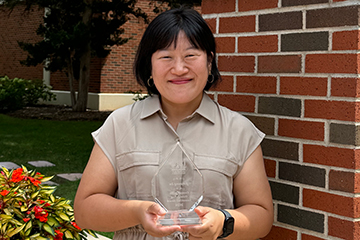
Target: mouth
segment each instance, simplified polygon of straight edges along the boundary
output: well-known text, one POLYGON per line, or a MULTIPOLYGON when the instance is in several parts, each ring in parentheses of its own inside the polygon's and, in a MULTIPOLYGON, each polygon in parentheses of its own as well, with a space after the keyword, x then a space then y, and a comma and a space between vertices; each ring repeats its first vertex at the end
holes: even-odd
POLYGON ((193 80, 189 78, 177 78, 179 79, 173 79, 168 81, 171 83, 181 85, 181 84, 185 84, 193 80))

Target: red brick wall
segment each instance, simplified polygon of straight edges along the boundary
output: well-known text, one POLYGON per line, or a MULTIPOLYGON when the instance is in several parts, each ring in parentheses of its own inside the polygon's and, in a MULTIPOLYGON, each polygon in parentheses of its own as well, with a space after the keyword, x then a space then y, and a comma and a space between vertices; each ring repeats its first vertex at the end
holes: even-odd
MULTIPOLYGON (((121 93, 129 91, 136 91, 141 89, 145 90, 141 86, 137 84, 133 74, 133 69, 132 69, 136 51, 142 35, 147 25, 143 20, 132 17, 130 21, 124 25, 125 32, 124 37, 132 37, 126 44, 116 47, 118 46, 113 47, 110 54, 104 61, 101 73, 101 81, 100 92, 105 93, 121 93)), ((154 15, 148 1, 144 0, 140 0, 137 5, 149 14, 150 19, 152 19, 154 15)))
POLYGON ((360 95, 360 60, 359 55, 360 45, 359 14, 360 6, 358 0, 339 1, 331 0, 203 0, 202 9, 203 15, 213 29, 218 45, 218 64, 223 77, 223 82, 211 92, 218 102, 234 110, 241 112, 256 124, 267 136, 262 145, 267 173, 271 184, 275 209, 275 220, 273 229, 265 239, 270 240, 283 240, 360 239, 360 200, 359 196, 360 190, 360 136, 360 103, 356 100, 360 95))
POLYGON ((20 65, 20 60, 25 60, 27 55, 18 45, 18 41, 31 42, 37 42, 40 38, 34 34, 37 27, 42 21, 43 11, 36 8, 32 9, 29 13, 25 13, 22 8, 16 8, 11 13, 1 5, 0 6, 0 76, 4 76, 6 75, 12 78, 39 79, 43 79, 43 70, 41 66, 33 67, 28 67, 20 65))

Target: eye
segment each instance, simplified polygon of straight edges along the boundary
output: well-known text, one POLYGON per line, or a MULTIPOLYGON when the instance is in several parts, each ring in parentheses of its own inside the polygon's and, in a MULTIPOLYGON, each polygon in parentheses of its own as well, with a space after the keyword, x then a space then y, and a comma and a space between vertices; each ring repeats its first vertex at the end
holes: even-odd
POLYGON ((163 56, 161 56, 160 59, 170 59, 172 57, 165 55, 163 56))

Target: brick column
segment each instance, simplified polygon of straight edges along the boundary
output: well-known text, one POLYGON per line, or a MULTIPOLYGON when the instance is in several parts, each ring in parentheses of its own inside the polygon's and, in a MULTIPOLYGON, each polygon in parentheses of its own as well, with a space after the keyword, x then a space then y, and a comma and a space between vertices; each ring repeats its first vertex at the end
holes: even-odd
POLYGON ((218 64, 224 80, 212 93, 217 102, 245 115, 268 135, 262 144, 268 176, 272 188, 275 210, 275 220, 273 229, 265 239, 284 240, 360 239, 360 124, 360 103, 358 99, 360 92, 359 22, 360 2, 356 0, 341 1, 335 0, 203 0, 202 11, 204 17, 212 28, 218 44, 218 64))

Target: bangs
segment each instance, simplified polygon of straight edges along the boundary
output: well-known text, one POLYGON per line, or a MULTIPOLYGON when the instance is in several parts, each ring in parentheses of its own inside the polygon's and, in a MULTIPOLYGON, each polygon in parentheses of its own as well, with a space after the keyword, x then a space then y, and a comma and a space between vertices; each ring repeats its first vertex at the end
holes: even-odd
POLYGON ((157 32, 156 30, 154 33, 153 39, 157 39, 153 42, 152 50, 153 48, 153 53, 159 50, 165 49, 169 48, 173 43, 175 48, 177 47, 177 43, 178 37, 180 32, 183 31, 185 35, 191 44, 191 45, 197 49, 200 49, 204 51, 207 50, 204 48, 206 47, 201 44, 201 40, 198 36, 196 29, 190 24, 186 23, 184 19, 184 23, 182 20, 179 24, 179 22, 174 22, 174 24, 169 24, 165 27, 159 28, 157 32))

